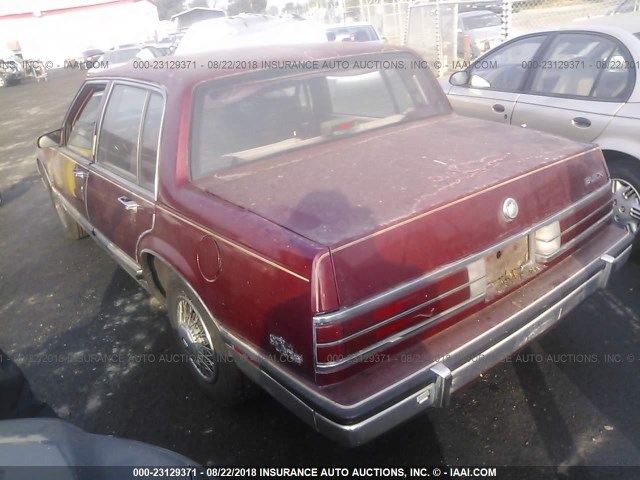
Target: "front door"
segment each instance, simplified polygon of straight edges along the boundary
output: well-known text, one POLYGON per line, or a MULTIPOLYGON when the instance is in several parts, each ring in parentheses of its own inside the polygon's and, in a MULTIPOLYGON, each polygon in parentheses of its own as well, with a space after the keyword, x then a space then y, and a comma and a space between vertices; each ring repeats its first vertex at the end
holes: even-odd
POLYGON ((89 171, 89 166, 93 160, 95 143, 96 127, 103 100, 106 83, 97 82, 86 84, 76 98, 67 116, 63 129, 62 145, 53 152, 50 164, 50 180, 53 188, 59 192, 64 200, 67 211, 76 218, 86 219, 86 188, 89 171))
POLYGON ((512 123, 512 116, 516 102, 521 94, 531 61, 547 37, 543 34, 525 37, 506 43, 472 64, 469 68, 469 81, 466 85, 458 86, 451 86, 448 92, 448 98, 455 112, 463 115, 496 121, 502 123, 512 123))

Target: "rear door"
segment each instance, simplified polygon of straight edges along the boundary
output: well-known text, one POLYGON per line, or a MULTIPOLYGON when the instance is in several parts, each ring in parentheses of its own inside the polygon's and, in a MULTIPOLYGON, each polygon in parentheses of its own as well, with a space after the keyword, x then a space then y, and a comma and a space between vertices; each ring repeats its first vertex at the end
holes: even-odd
POLYGON ((93 162, 95 147, 96 126, 103 104, 106 82, 88 82, 81 90, 77 96, 64 122, 63 131, 62 145, 53 152, 49 165, 49 179, 53 187, 61 194, 68 212, 77 219, 86 219, 86 185, 89 172, 89 165, 93 162))
POLYGON ((634 63, 626 48, 617 40, 607 35, 585 32, 569 32, 557 34, 540 60, 526 87, 526 92, 519 96, 514 110, 512 123, 564 136, 579 141, 589 143, 597 139, 629 96, 635 82, 635 70, 628 67, 634 63))
POLYGON ((140 238, 151 229, 153 224, 156 195, 156 176, 159 139, 164 106, 164 97, 160 90, 136 83, 114 82, 109 93, 98 136, 95 162, 91 167, 88 188, 87 210, 97 238, 133 276, 138 274, 137 247, 140 238))
POLYGON ((448 98, 456 113, 505 123, 511 123, 513 111, 517 100, 522 91, 532 61, 547 37, 545 33, 521 38, 504 44, 475 62, 469 67, 470 79, 468 84, 460 86, 451 86, 448 92, 448 98))

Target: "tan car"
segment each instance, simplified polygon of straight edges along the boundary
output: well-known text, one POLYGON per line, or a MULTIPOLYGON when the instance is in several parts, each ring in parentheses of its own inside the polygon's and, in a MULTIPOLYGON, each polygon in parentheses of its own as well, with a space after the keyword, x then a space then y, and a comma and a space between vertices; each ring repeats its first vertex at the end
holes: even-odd
POLYGON ((553 133, 586 143, 596 143, 602 148, 612 177, 616 200, 615 220, 632 231, 637 231, 640 223, 640 84, 638 72, 640 65, 640 14, 631 14, 599 19, 600 24, 581 24, 554 31, 538 32, 515 38, 486 53, 464 71, 457 72, 441 83, 455 111, 460 114, 553 133))

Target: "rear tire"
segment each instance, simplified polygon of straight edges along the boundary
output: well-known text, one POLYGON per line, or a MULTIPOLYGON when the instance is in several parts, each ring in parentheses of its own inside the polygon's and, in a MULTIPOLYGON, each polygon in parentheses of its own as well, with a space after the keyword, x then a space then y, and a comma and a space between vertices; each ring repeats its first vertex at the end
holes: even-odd
POLYGON ((223 406, 233 406, 241 403, 254 395, 255 391, 255 386, 236 366, 214 322, 196 296, 192 294, 182 281, 174 278, 167 289, 167 305, 172 328, 176 334, 179 350, 188 356, 187 364, 192 377, 203 392, 217 404, 223 406))
POLYGON ((635 261, 640 261, 640 235, 637 234, 640 229, 640 161, 625 158, 616 160, 608 165, 613 184, 614 198, 614 218, 619 225, 636 234, 636 238, 634 242, 632 257, 635 261))

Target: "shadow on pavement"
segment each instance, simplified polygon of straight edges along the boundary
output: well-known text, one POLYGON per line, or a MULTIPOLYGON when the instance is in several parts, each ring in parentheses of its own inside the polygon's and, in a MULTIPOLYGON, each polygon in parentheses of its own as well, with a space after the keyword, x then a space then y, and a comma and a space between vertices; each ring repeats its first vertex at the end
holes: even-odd
POLYGON ((242 465, 263 465, 402 466, 413 458, 421 458, 427 464, 443 464, 443 455, 429 417, 424 415, 359 449, 342 448, 316 433, 264 392, 252 401, 232 409, 219 408, 200 392, 190 377, 174 341, 165 312, 123 270, 116 268, 113 273, 94 318, 48 340, 37 350, 24 350, 15 354, 24 362, 41 362, 37 376, 47 383, 33 387, 49 401, 59 415, 89 432, 115 435, 158 445, 186 455, 203 464, 242 465), (62 377, 66 380, 57 384, 52 378, 62 377))

